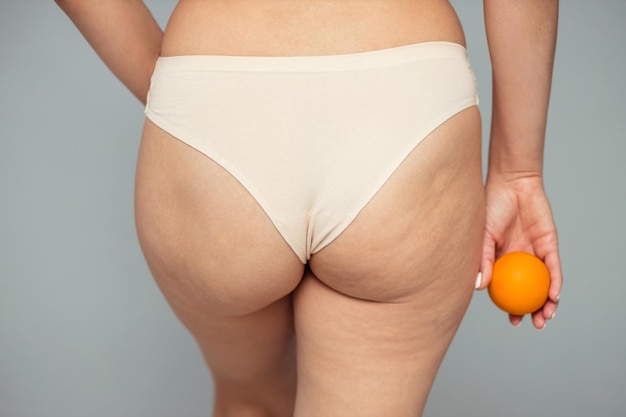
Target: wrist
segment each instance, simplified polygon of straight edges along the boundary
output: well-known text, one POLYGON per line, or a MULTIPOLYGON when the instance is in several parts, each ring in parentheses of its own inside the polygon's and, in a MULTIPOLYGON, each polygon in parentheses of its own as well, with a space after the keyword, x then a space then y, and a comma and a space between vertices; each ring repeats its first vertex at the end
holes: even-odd
POLYGON ((487 180, 496 180, 506 182, 524 179, 528 179, 543 180, 543 164, 534 160, 523 161, 518 158, 508 158, 492 159, 490 156, 487 171, 487 180))
POLYGON ((495 123, 492 125, 488 159, 488 176, 509 178, 538 177, 543 177, 544 132, 533 129, 503 129, 495 123))
POLYGON ((498 189, 503 188, 518 192, 526 193, 540 190, 544 190, 544 180, 541 172, 531 171, 519 171, 515 172, 505 171, 506 172, 489 170, 487 176, 485 187, 487 189, 498 189))

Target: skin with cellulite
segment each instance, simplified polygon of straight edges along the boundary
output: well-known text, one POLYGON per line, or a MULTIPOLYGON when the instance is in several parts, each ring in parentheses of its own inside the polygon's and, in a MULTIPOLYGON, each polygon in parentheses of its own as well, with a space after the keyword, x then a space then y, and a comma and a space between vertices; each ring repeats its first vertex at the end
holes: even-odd
MULTIPOLYGON (((218 162, 146 119, 137 162, 135 189, 136 224, 141 247, 154 278, 178 318, 194 336, 215 381, 214 417, 420 416, 439 366, 470 302, 478 270, 483 274, 476 287, 488 287, 495 258, 506 252, 525 251, 543 258, 551 274, 549 300, 531 316, 534 326, 541 329, 554 314, 562 283, 555 227, 543 185, 543 147, 555 44, 558 4, 556 0, 484 0, 485 20, 493 70, 493 109, 487 184, 483 184, 481 153, 481 117, 475 104, 455 113, 429 133, 405 158, 341 233, 303 263, 249 190, 218 162)), ((445 42, 465 46, 464 31, 452 7, 446 0, 180 0, 163 32, 140 0, 110 0, 106 1, 56 0, 108 67, 144 105, 158 58, 192 55, 267 57, 353 54, 429 42, 445 42)), ((269 113, 266 124, 281 133, 280 123, 297 121, 297 115, 269 113)), ((247 127, 245 113, 228 113, 239 133, 247 127)), ((382 143, 395 133, 391 127, 376 131, 382 143)), ((336 134, 343 119, 323 125, 336 134)), ((351 110, 368 109, 368 101, 360 99, 351 110)), ((310 175, 322 175, 325 171, 311 168, 310 175)), ((511 323, 518 324, 522 317, 511 315, 511 323)), ((323 88, 310 93, 323 95, 323 88)))

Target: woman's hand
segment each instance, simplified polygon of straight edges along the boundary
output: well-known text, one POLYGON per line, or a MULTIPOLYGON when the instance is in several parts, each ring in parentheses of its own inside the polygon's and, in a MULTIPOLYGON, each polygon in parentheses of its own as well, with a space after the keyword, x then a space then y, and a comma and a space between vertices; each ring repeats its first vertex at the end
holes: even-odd
MULTIPOLYGON (((489 167, 486 188, 486 225, 481 266, 482 278, 478 288, 484 289, 490 284, 494 260, 501 255, 513 251, 523 251, 536 255, 544 261, 552 275, 548 300, 542 308, 532 314, 533 325, 540 329, 552 318, 556 309, 562 282, 556 231, 549 203, 543 187, 543 153, 558 22, 558 0, 484 0, 485 21, 492 66, 493 98, 489 155, 489 167)), ((522 316, 510 316, 511 323, 517 325, 522 321, 522 316)))
MULTIPOLYGON (((488 178, 486 186, 486 223, 481 266, 482 280, 476 289, 485 289, 490 283, 495 259, 503 254, 514 251, 524 251, 535 255, 544 261, 550 272, 551 280, 548 299, 542 308, 532 314, 532 320, 535 327, 542 330, 547 320, 553 319, 557 306, 562 284, 562 274, 558 249, 557 234, 549 202, 544 190, 542 177, 537 174, 516 174, 509 177, 499 176, 495 178, 488 178)), ((523 316, 510 315, 509 319, 512 325, 519 325, 523 316)))

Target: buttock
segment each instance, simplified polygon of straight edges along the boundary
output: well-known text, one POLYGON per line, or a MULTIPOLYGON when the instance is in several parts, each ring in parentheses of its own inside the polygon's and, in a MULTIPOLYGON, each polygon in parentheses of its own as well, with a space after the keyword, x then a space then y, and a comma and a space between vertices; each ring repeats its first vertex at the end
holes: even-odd
POLYGON ((344 232, 409 155, 432 131, 456 114, 478 103, 475 80, 465 49, 460 45, 448 42, 428 42, 359 53, 337 55, 268 57, 254 56, 192 55, 159 58, 153 75, 145 114, 154 124, 219 164, 249 192, 300 260, 305 263, 344 232))

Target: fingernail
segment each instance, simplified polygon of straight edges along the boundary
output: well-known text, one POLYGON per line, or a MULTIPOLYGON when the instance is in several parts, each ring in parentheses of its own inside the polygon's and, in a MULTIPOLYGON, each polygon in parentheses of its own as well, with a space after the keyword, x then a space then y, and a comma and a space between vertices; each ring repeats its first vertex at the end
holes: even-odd
POLYGON ((555 316, 556 312, 553 312, 550 318, 551 321, 555 316))
POLYGON ((482 282, 482 273, 480 272, 478 272, 477 277, 475 284, 475 289, 478 289, 480 286, 482 282))
POLYGON ((545 320, 541 328, 538 329, 540 330, 544 330, 546 326, 546 323, 545 320))

